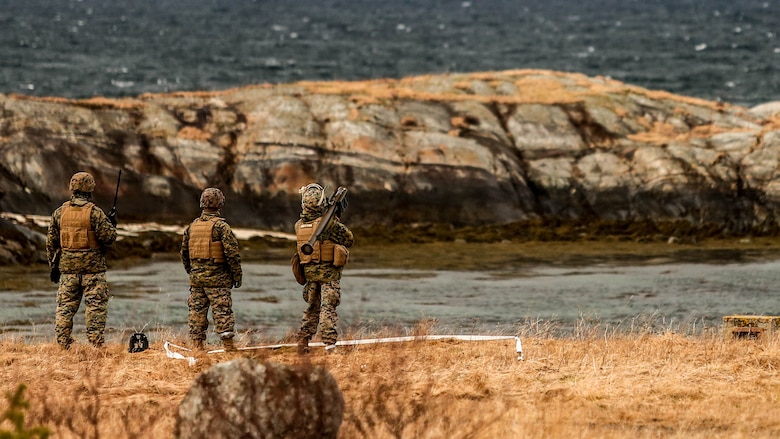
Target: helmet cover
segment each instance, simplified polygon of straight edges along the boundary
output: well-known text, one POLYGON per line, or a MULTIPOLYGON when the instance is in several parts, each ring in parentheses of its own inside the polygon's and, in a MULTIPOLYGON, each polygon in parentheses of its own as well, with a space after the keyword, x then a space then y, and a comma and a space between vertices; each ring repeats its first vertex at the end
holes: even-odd
POLYGON ((96 184, 94 179, 92 175, 86 172, 79 172, 73 175, 69 183, 69 191, 75 191, 89 193, 93 192, 96 184))
POLYGON ((220 209, 224 204, 225 198, 221 190, 217 188, 206 188, 202 193, 200 199, 200 208, 204 209, 207 208, 216 209, 220 209))
POLYGON ((316 183, 311 183, 301 188, 300 187, 299 192, 301 195, 301 207, 306 210, 316 211, 325 205, 325 192, 323 187, 316 183))

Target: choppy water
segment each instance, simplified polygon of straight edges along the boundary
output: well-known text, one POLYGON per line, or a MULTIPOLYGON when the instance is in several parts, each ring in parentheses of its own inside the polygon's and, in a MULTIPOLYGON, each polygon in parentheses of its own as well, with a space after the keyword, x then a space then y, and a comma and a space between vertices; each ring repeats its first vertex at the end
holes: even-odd
POLYGON ((298 0, 294 1, 224 0, 3 0, 0 9, 0 93, 77 97, 137 95, 146 92, 223 89, 249 84, 313 80, 391 78, 433 73, 539 68, 607 76, 641 86, 747 106, 780 99, 780 78, 776 73, 780 60, 780 1, 776 0, 460 0, 298 0))
MULTIPOLYGON (((550 324, 564 331, 570 330, 583 322, 598 323, 625 330, 642 325, 688 331, 720 325, 724 315, 745 314, 779 315, 780 305, 777 287, 780 283, 780 261, 733 264, 670 264, 643 266, 597 266, 570 268, 534 268, 508 272, 461 272, 372 269, 348 269, 342 281, 343 295, 339 312, 343 328, 353 334, 387 327, 408 332, 421 320, 436 319, 438 331, 470 334, 482 332, 513 334, 529 328, 533 323, 550 324)), ((107 272, 112 292, 108 322, 110 339, 133 329, 168 329, 173 333, 186 334, 187 304, 187 277, 178 262, 169 261, 107 272)), ((297 329, 304 306, 300 288, 292 279, 287 265, 244 264, 245 284, 233 294, 238 329, 240 336, 265 340, 281 338, 297 329)), ((51 291, 1 292, 0 329, 9 334, 20 334, 52 339, 55 290, 53 286, 51 291)), ((85 341, 83 307, 74 321, 80 341, 85 341)))

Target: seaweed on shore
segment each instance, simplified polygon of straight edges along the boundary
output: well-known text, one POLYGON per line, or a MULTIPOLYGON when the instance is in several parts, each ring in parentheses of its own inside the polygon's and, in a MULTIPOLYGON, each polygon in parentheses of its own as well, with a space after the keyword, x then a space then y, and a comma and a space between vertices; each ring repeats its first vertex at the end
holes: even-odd
MULTIPOLYGON (((412 248, 426 244, 520 244, 544 247, 536 244, 566 244, 575 255, 596 254, 607 255, 624 252, 617 249, 620 245, 630 245, 640 252, 642 243, 649 254, 676 253, 711 247, 708 243, 720 243, 714 246, 722 250, 735 249, 740 251, 771 249, 780 236, 778 227, 758 227, 738 233, 716 224, 693 224, 687 221, 611 221, 601 220, 587 221, 552 219, 534 219, 509 224, 459 227, 448 224, 412 224, 357 226, 352 228, 356 238, 356 248, 359 255, 361 248, 380 248, 390 246, 405 246, 412 248), (654 247, 662 244, 663 250, 654 247), (678 246, 669 249, 669 244, 678 246)), ((180 233, 161 231, 146 231, 134 236, 124 236, 108 249, 109 262, 140 260, 149 260, 155 257, 177 257, 181 244, 180 233)), ((0 229, 0 257, 0 265, 46 266, 45 245, 40 238, 41 229, 29 234, 40 239, 31 239, 14 229, 0 229)), ((269 236, 257 236, 241 241, 242 261, 287 261, 294 250, 294 243, 287 239, 269 236)), ((501 252, 511 253, 511 248, 501 252)), ((551 254, 546 259, 556 256, 551 254)))
POLYGON ((387 226, 379 225, 352 228, 356 235, 374 244, 389 243, 421 243, 444 242, 493 243, 502 241, 521 242, 539 241, 543 242, 554 241, 579 242, 596 241, 671 242, 693 244, 712 239, 748 238, 753 237, 780 237, 780 227, 755 227, 738 233, 724 226, 712 223, 696 224, 683 220, 665 221, 597 220, 589 221, 549 218, 527 220, 501 225, 470 226, 457 228, 449 224, 420 224, 387 226))

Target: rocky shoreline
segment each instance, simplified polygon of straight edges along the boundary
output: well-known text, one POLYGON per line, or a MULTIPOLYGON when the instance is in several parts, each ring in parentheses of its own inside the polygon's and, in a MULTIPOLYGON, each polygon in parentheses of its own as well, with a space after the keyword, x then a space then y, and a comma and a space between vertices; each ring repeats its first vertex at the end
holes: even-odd
POLYGON ((640 88, 602 77, 538 70, 517 70, 356 82, 304 82, 280 85, 262 85, 224 91, 145 95, 136 98, 75 100, 0 95, 0 211, 48 216, 68 195, 66 183, 74 171, 85 170, 96 175, 98 205, 110 205, 118 171, 123 170, 119 212, 125 221, 183 222, 197 214, 197 195, 206 186, 219 186, 227 196, 226 214, 236 226, 284 231, 298 212, 298 188, 311 181, 349 188, 350 220, 354 226, 432 224, 451 224, 456 227, 501 225, 530 220, 570 221, 584 225, 602 221, 688 222, 695 226, 714 225, 732 233, 747 233, 757 227, 774 227, 780 203, 780 103, 769 103, 751 109, 640 88))
MULTIPOLYGON (((223 214, 237 227, 286 233, 299 211, 298 187, 312 181, 349 188, 348 223, 376 242, 576 240, 615 236, 636 240, 679 240, 690 243, 713 237, 777 236, 780 210, 780 103, 768 103, 751 109, 640 88, 602 77, 538 70, 516 70, 355 82, 304 82, 280 85, 263 85, 223 91, 145 95, 134 98, 73 100, 0 95, 0 211, 13 214, 47 216, 68 196, 67 182, 73 173, 84 169, 97 177, 96 203, 110 206, 119 169, 123 170, 118 209, 121 223, 151 222, 179 225, 198 215, 197 197, 204 187, 219 186, 228 198, 223 214)), ((39 259, 40 236, 7 221, 0 225, 0 262, 25 264, 39 259)), ((144 236, 141 253, 172 244, 144 236)))
MULTIPOLYGON (((410 266, 424 267, 432 258, 453 269, 479 269, 481 260, 488 264, 511 264, 520 256, 527 263, 563 263, 572 264, 605 261, 617 262, 627 257, 635 261, 662 257, 684 260, 683 252, 697 252, 700 259, 719 259, 717 254, 705 255, 709 252, 726 252, 737 261, 746 258, 774 258, 780 254, 780 231, 776 228, 757 228, 745 233, 727 233, 716 225, 695 226, 686 221, 666 222, 638 221, 601 221, 584 224, 574 221, 527 220, 501 225, 458 227, 448 224, 383 225, 357 226, 353 228, 359 243, 358 254, 364 249, 373 256, 365 264, 400 268, 410 266), (468 256, 467 245, 482 246, 479 251, 497 252, 493 260, 484 256, 476 259, 468 256), (523 255, 530 248, 533 256, 523 255), (399 260, 395 253, 406 255, 399 260), (461 261, 454 263, 447 258, 461 261)), ((165 225, 153 223, 119 224, 119 240, 108 251, 108 258, 113 262, 146 261, 161 257, 178 257, 184 225, 165 225)), ((47 217, 0 213, 0 266, 46 266, 45 241, 47 217)), ((236 229, 242 249, 242 260, 287 263, 294 248, 293 235, 259 229, 236 229)))

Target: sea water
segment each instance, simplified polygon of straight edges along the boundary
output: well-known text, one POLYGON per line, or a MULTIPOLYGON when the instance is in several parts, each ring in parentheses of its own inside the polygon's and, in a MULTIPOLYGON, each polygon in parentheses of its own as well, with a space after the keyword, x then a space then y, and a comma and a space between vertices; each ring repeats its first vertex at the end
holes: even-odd
MULTIPOLYGON (((342 282, 341 304, 338 308, 342 333, 359 334, 385 330, 408 335, 422 322, 441 333, 521 335, 541 326, 555 329, 549 335, 567 335, 586 324, 612 331, 634 331, 638 330, 695 332, 720 327, 723 316, 737 314, 779 315, 780 311, 776 286, 780 284, 780 260, 745 263, 670 263, 632 266, 610 264, 573 267, 531 267, 507 271, 455 271, 376 269, 346 269, 342 282)), ((108 340, 140 330, 186 335, 188 278, 178 261, 164 261, 107 272, 111 293, 108 321, 108 340)), ((240 339, 272 341, 280 340, 296 331, 306 305, 287 265, 245 263, 243 286, 233 290, 233 305, 240 339)), ((7 335, 52 339, 56 290, 53 285, 50 291, 2 292, 4 305, 0 315, 0 329, 7 335)), ((83 304, 74 321, 77 337, 85 338, 83 304)))
POLYGON ((780 75, 775 74, 780 63, 780 0, 451 0, 298 0, 294 1, 218 0, 3 0, 0 9, 0 93, 81 98, 99 95, 113 97, 185 90, 219 90, 251 84, 293 82, 303 80, 354 80, 404 77, 413 75, 534 68, 600 75, 648 88, 749 106, 780 99, 780 75))

